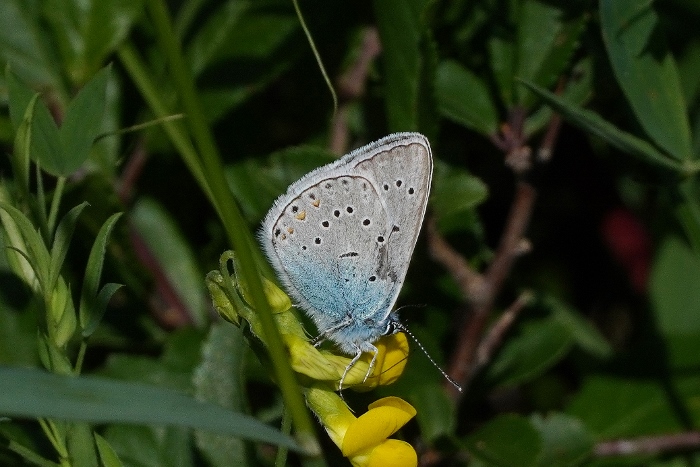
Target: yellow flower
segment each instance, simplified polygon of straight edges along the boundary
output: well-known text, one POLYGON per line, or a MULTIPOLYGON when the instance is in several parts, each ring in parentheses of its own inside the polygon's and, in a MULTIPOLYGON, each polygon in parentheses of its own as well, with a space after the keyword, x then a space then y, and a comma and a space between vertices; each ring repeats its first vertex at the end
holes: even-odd
POLYGON ((334 443, 340 447, 342 453, 355 467, 404 466, 417 466, 417 454, 410 444, 403 441, 388 438, 415 416, 416 410, 405 401, 396 397, 387 397, 370 404, 368 411, 359 417, 354 416, 337 394, 321 387, 311 387, 306 394, 308 405, 317 415, 334 443))
MULTIPOLYGON (((409 350, 406 335, 401 333, 381 337, 375 344, 378 350, 376 361, 372 373, 367 376, 372 355, 367 353, 350 369, 344 381, 344 386, 364 391, 372 389, 380 385, 387 385, 393 383, 402 373, 406 363, 409 350)), ((336 389, 340 379, 351 361, 350 357, 338 355, 328 351, 320 351, 313 346, 305 339, 293 334, 284 334, 283 338, 290 354, 291 363, 294 370, 315 380, 333 383, 336 389)))

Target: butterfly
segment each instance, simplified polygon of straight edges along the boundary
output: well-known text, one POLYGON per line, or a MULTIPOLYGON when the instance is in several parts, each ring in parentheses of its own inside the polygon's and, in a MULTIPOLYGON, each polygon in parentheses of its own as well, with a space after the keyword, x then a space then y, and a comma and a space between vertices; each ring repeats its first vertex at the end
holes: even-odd
POLYGON ((265 252, 287 291, 297 304, 314 322, 322 339, 331 340, 343 353, 354 356, 340 380, 340 389, 347 373, 365 352, 373 354, 367 375, 371 374, 378 352, 374 342, 381 337, 404 329, 392 310, 402 286, 424 217, 431 185, 433 166, 431 148, 426 137, 418 133, 395 133, 353 151, 332 163, 313 170, 293 184, 274 203, 264 220, 259 237, 265 252))

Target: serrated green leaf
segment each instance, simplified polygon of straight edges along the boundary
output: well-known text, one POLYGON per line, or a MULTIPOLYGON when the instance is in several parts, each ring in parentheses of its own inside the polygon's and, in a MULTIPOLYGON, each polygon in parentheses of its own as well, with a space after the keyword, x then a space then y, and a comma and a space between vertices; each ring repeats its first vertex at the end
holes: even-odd
POLYGON ((264 442, 296 449, 297 445, 291 438, 249 416, 227 410, 212 404, 200 402, 182 393, 147 385, 86 376, 60 376, 33 369, 0 367, 0 412, 9 416, 37 418, 41 417, 101 423, 120 423, 170 425, 200 429, 226 434, 257 442, 264 442))
POLYGON ((538 465, 544 467, 572 467, 580 465, 593 453, 593 438, 581 421, 573 417, 560 413, 552 413, 544 417, 538 414, 533 414, 530 418, 530 423, 539 433, 542 440, 542 449, 538 459, 538 465))
POLYGON ((81 90, 72 100, 67 108, 64 120, 59 131, 63 150, 64 158, 59 165, 54 167, 52 172, 51 167, 45 167, 42 163, 42 168, 57 175, 67 176, 76 170, 88 159, 91 148, 100 131, 103 121, 106 97, 106 88, 111 67, 107 66, 98 72, 81 90))
POLYGON ((638 121, 654 142, 671 156, 678 160, 688 160, 692 158, 690 131, 678 71, 661 28, 653 3, 643 0, 621 2, 610 0, 601 0, 599 4, 602 35, 614 73, 638 121))
POLYGON ((79 313, 79 320, 81 329, 86 329, 89 324, 93 325, 95 319, 92 314, 98 311, 92 307, 97 307, 96 300, 98 297, 98 290, 104 259, 107 243, 112 230, 123 213, 115 213, 107 219, 100 229, 91 249, 86 267, 81 294, 79 313))
POLYGON ((95 442, 99 456, 101 465, 105 467, 124 467, 118 456, 112 447, 107 440, 97 433, 94 433, 95 442))
POLYGON ((485 135, 494 135, 498 129, 498 112, 485 82, 460 64, 454 61, 446 60, 439 64, 436 75, 435 90, 440 112, 445 117, 485 135))
POLYGON ((652 166, 674 174, 682 174, 686 169, 677 162, 662 153, 649 143, 617 128, 592 111, 578 108, 552 93, 527 82, 522 81, 523 84, 553 107, 572 123, 584 130, 600 137, 616 148, 631 155, 652 166))
POLYGON ((63 218, 57 227, 50 253, 50 263, 47 290, 53 290, 68 251, 69 246, 78 218, 84 209, 90 203, 83 202, 70 210, 63 218))
POLYGON ((490 421, 473 433, 468 436, 466 440, 467 448, 472 454, 491 465, 506 467, 525 467, 537 465, 537 458, 542 448, 542 441, 538 433, 532 426, 528 420, 520 415, 500 415, 490 421))

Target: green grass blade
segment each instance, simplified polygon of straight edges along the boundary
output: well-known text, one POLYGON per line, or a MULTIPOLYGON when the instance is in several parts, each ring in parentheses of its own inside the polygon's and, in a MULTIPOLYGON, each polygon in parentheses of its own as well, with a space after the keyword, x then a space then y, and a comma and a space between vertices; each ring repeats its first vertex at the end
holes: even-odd
POLYGON ((252 417, 193 399, 186 394, 158 387, 97 377, 73 377, 56 375, 35 369, 15 368, 0 366, 0 413, 13 417, 36 418, 40 417, 101 423, 121 423, 182 426, 226 434, 252 441, 268 443, 298 449, 294 440, 252 417))

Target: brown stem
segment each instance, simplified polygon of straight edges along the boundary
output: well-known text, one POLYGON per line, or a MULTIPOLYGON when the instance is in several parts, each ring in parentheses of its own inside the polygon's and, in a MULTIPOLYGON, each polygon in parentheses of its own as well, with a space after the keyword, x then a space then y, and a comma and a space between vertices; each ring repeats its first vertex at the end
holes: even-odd
POLYGON ((365 94, 365 87, 371 64, 381 51, 381 46, 378 31, 373 27, 369 27, 364 30, 362 44, 356 59, 353 63, 337 80, 338 91, 341 103, 331 122, 331 134, 329 146, 331 151, 335 154, 343 154, 347 151, 349 140, 349 130, 347 118, 349 103, 358 99, 365 94))
POLYGON ((597 443, 594 449, 595 456, 600 457, 605 457, 638 454, 656 454, 664 452, 673 451, 686 450, 690 449, 697 450, 700 446, 700 432, 696 431, 655 436, 642 437, 631 439, 622 439, 610 441, 605 441, 597 443))
POLYGON ((472 375, 489 362, 491 358, 500 345, 504 336, 510 328, 522 309, 532 300, 532 292, 522 292, 519 296, 502 314, 488 332, 481 342, 477 349, 475 362, 472 369, 472 375))

